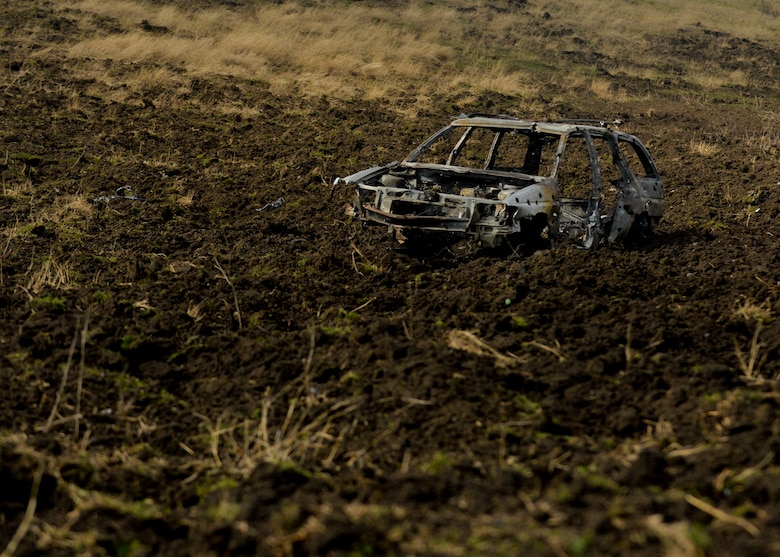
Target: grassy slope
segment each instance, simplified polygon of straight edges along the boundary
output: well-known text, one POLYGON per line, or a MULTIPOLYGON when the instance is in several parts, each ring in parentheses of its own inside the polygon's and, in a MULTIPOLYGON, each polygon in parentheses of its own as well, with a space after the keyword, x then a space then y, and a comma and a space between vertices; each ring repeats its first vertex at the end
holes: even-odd
MULTIPOLYGON (((465 2, 393 4, 353 2, 317 4, 244 2, 237 8, 218 7, 186 8, 174 2, 148 4, 127 0, 84 0, 73 3, 52 3, 64 9, 62 18, 78 26, 82 40, 61 45, 76 75, 95 80, 95 88, 108 87, 116 100, 166 83, 166 98, 187 95, 192 77, 225 75, 268 84, 272 91, 339 98, 384 98, 411 94, 416 104, 429 105, 432 95, 456 93, 462 97, 487 92, 516 96, 537 110, 538 92, 552 82, 557 84, 560 97, 588 93, 603 99, 641 98, 670 80, 694 93, 717 94, 725 87, 760 85, 768 77, 750 72, 751 57, 761 57, 760 44, 778 44, 778 18, 770 2, 649 2, 599 1, 524 3, 495 2, 479 8, 465 2), (724 34, 722 53, 700 52, 683 37, 700 29, 724 34), (731 38, 754 43, 759 48, 735 51, 731 38)), ((34 18, 24 26, 29 38, 37 36, 34 18)), ((29 57, 45 55, 45 49, 32 48, 29 57)), ((245 110, 250 107, 232 106, 224 109, 245 110)))

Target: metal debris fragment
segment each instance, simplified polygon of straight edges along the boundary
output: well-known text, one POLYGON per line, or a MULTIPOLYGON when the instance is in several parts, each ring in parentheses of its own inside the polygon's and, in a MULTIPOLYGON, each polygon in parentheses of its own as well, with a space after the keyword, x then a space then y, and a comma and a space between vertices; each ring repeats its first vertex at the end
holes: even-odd
POLYGON ((91 200, 95 203, 104 203, 108 204, 109 202, 117 199, 135 201, 144 201, 144 199, 132 194, 132 186, 123 186, 116 189, 115 194, 109 195, 99 196, 91 200))
POLYGON ((277 209, 281 207, 285 204, 285 200, 283 197, 279 197, 276 201, 272 203, 268 203, 260 208, 255 210, 259 212, 266 210, 273 210, 277 209))

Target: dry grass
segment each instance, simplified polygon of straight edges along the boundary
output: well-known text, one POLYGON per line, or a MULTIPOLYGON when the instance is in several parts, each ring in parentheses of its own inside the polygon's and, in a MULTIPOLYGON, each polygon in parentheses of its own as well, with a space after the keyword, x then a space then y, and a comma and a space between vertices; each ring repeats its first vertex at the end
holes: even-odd
MULTIPOLYGON (((716 2, 682 2, 675 0, 658 0, 651 2, 626 2, 619 0, 580 0, 576 2, 567 2, 563 0, 552 0, 544 8, 554 16, 569 23, 577 21, 580 28, 598 30, 598 34, 616 47, 622 46, 628 40, 640 46, 646 42, 646 30, 651 29, 657 34, 664 34, 695 25, 722 30, 738 36, 754 40, 777 40, 777 29, 780 23, 770 17, 759 6, 739 0, 724 0, 716 2)), ((626 52, 622 52, 620 58, 626 59, 626 52)))
POLYGON ((743 297, 735 303, 735 308, 733 311, 734 315, 748 321, 756 321, 760 323, 766 323, 772 318, 772 303, 770 298, 759 304, 752 299, 743 297))
POLYGON ((736 86, 745 87, 750 85, 748 78, 742 70, 738 70, 726 73, 715 70, 709 68, 705 71, 701 71, 692 66, 687 73, 687 79, 692 83, 699 86, 707 91, 711 91, 716 90, 722 87, 731 87, 736 86))
POLYGON ((753 537, 758 537, 760 533, 759 529, 749 521, 741 517, 735 516, 724 511, 690 494, 685 494, 684 500, 698 509, 708 514, 717 520, 737 526, 743 529, 753 537))
POLYGON ((62 263, 55 258, 51 253, 38 265, 32 265, 28 271, 28 279, 25 287, 28 293, 35 295, 39 293, 45 288, 60 289, 66 288, 70 285, 71 279, 71 271, 66 263, 62 263))
POLYGON ((248 476, 259 463, 266 462, 309 467, 314 463, 316 468, 330 468, 351 425, 337 426, 338 421, 358 409, 363 399, 357 396, 333 402, 313 397, 307 388, 301 388, 290 401, 281 423, 274 421, 272 409, 278 399, 266 391, 260 408, 259 417, 226 424, 220 418, 213 422, 203 415, 208 450, 214 465, 230 473, 248 476))
POLYGON ((21 176, 7 182, 3 177, 2 184, 2 195, 9 197, 16 198, 24 197, 30 195, 33 191, 33 186, 32 182, 29 178, 21 176))
POLYGON ((447 335, 447 345, 453 349, 492 358, 498 367, 505 367, 515 365, 527 361, 522 358, 511 353, 504 354, 500 352, 480 339, 473 333, 463 330, 452 330, 447 335))
POLYGON ((664 555, 667 557, 704 557, 704 551, 697 546, 691 532, 691 525, 688 521, 666 522, 661 514, 655 514, 647 517, 642 521, 642 525, 655 535, 661 541, 664 548, 664 555))
POLYGON ((62 225, 66 224, 75 227, 81 227, 92 214, 93 210, 93 205, 89 203, 85 195, 81 194, 68 194, 61 196, 58 202, 42 209, 35 220, 35 224, 43 224, 50 223, 56 225, 62 225))
POLYGON ((762 344, 759 340, 763 325, 759 322, 756 326, 747 353, 743 351, 736 339, 734 340, 735 352, 739 365, 740 370, 747 379, 753 381, 760 379, 760 371, 767 359, 767 354, 761 355, 762 344))
POLYGON ((751 148, 758 149, 764 156, 775 156, 780 150, 780 115, 772 111, 765 110, 762 99, 755 99, 755 108, 761 115, 763 123, 761 128, 746 133, 744 139, 745 145, 751 148))
MULTIPOLYGON (((630 98, 612 79, 587 77, 592 68, 569 67, 559 56, 560 49, 579 50, 584 36, 589 48, 621 62, 621 67, 611 69, 615 74, 654 80, 662 57, 654 52, 647 28, 657 35, 672 35, 689 26, 701 26, 757 41, 777 41, 777 21, 758 6, 747 7, 733 0, 713 4, 703 11, 697 3, 666 0, 650 3, 626 3, 618 0, 567 2, 559 0, 498 14, 489 7, 475 8, 464 1, 396 6, 368 5, 361 3, 304 5, 296 2, 262 3, 233 10, 222 8, 194 9, 148 4, 139 0, 83 0, 72 4, 88 27, 94 15, 112 19, 122 31, 98 30, 66 49, 75 71, 96 79, 94 87, 108 87, 115 100, 122 100, 163 82, 180 97, 192 95, 191 78, 223 74, 266 84, 272 92, 343 98, 377 99, 414 91, 420 104, 431 95, 444 92, 493 92, 531 100, 537 98, 541 86, 564 71, 601 99, 630 98), (552 15, 554 26, 572 30, 554 41, 542 35, 527 32, 546 12, 552 15)), ((708 90, 730 85, 748 85, 748 78, 742 71, 722 72, 700 68, 693 61, 686 70, 690 81, 708 90)), ((562 83, 562 92, 573 91, 576 84, 562 83)), ((155 103, 174 102, 174 98, 156 99, 155 103)))
POLYGON ((720 152, 720 147, 715 143, 695 137, 690 140, 690 149, 691 153, 706 157, 714 156, 720 152))
POLYGON ((772 320, 772 302, 768 298, 762 305, 749 298, 743 298, 737 302, 736 307, 733 312, 735 316, 740 318, 749 323, 755 323, 754 332, 747 350, 743 350, 736 338, 734 340, 734 348, 740 370, 748 381, 761 381, 760 372, 768 357, 767 353, 761 354, 763 344, 759 341, 764 325, 772 320))
MULTIPOLYGON (((446 62, 452 55, 452 48, 440 44, 437 37, 457 17, 455 10, 446 10, 433 18, 430 11, 413 6, 405 8, 400 15, 391 10, 349 5, 337 10, 327 7, 304 7, 294 3, 259 6, 249 13, 215 9, 187 13, 172 6, 156 7, 130 1, 112 0, 105 2, 87 0, 76 4, 85 12, 115 18, 127 32, 88 38, 72 46, 67 54, 74 59, 117 60, 129 62, 153 62, 158 65, 138 71, 129 79, 139 87, 178 79, 170 67, 185 67, 189 77, 218 74, 268 82, 278 92, 298 89, 305 94, 355 95, 373 97, 386 95, 396 80, 415 78, 446 62), (168 31, 151 34, 139 24, 144 21, 168 31)), ((127 81, 128 76, 113 77, 106 71, 103 79, 114 86, 127 81)))

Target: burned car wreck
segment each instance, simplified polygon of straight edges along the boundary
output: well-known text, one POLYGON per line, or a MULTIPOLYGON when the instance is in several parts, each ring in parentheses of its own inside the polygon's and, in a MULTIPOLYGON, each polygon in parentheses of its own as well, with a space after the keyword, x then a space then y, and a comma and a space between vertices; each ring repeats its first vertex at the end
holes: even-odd
POLYGON ((452 238, 469 237, 488 247, 496 247, 507 241, 534 241, 544 234, 552 240, 569 239, 586 248, 595 248, 604 239, 610 243, 622 242, 631 237, 650 235, 664 213, 663 184, 653 159, 645 146, 637 137, 615 129, 619 122, 607 123, 587 120, 546 122, 519 119, 510 116, 472 114, 459 117, 426 140, 402 161, 367 169, 336 180, 335 184, 355 187, 355 199, 347 208, 347 213, 367 223, 388 226, 400 242, 424 235, 443 234, 452 238))

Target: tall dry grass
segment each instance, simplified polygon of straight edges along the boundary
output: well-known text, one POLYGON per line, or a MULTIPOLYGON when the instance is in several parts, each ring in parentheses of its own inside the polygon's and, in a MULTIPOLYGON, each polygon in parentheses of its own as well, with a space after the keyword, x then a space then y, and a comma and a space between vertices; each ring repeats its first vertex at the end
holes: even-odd
MULTIPOLYGON (((756 41, 780 42, 780 17, 773 15, 772 1, 728 0, 658 0, 638 2, 619 0, 552 0, 518 6, 502 1, 476 7, 464 0, 394 5, 353 2, 302 4, 296 2, 256 3, 235 9, 217 7, 193 8, 187 4, 163 6, 138 0, 54 0, 81 20, 84 38, 68 47, 67 54, 75 71, 96 79, 97 86, 107 85, 119 98, 161 83, 185 96, 192 78, 213 75, 225 75, 267 83, 272 92, 350 98, 379 98, 405 93, 424 103, 432 94, 460 92, 470 95, 492 92, 531 99, 550 81, 559 82, 563 91, 589 90, 596 97, 628 99, 629 95, 601 77, 590 76, 588 64, 567 61, 560 52, 588 49, 620 62, 611 72, 641 79, 657 79, 668 55, 653 52, 654 37, 673 34, 684 28, 698 26, 756 41), (114 24, 100 27, 96 15, 114 24), (108 59, 124 65, 105 64, 108 59)), ((709 91, 731 83, 748 84, 748 78, 738 71, 698 67, 695 61, 680 61, 691 82, 709 91)))
MULTIPOLYGON (((76 59, 117 60, 132 62, 153 62, 185 68, 191 77, 217 74, 268 82, 277 92, 298 88, 305 94, 320 94, 382 96, 402 82, 415 81, 422 76, 430 77, 433 86, 443 75, 432 70, 446 65, 453 55, 453 48, 442 44, 438 37, 457 19, 455 9, 439 10, 434 17, 430 10, 409 6, 400 11, 351 5, 336 8, 328 7, 304 7, 294 3, 261 5, 252 10, 234 11, 215 9, 187 12, 170 6, 156 7, 126 0, 86 0, 77 4, 81 12, 115 18, 126 32, 87 38, 69 48, 69 56, 76 59), (145 20, 158 31, 151 33, 140 24, 145 20)), ((155 79, 175 78, 173 73, 158 67, 155 79)))
POLYGON ((777 14, 771 15, 771 1, 738 0, 652 0, 637 2, 627 2, 623 0, 579 0, 568 2, 564 0, 550 0, 546 9, 555 17, 581 29, 590 30, 606 41, 612 41, 616 44, 625 44, 625 39, 636 42, 641 49, 645 37, 654 34, 668 34, 689 26, 700 26, 751 40, 777 42, 780 23, 777 14))

